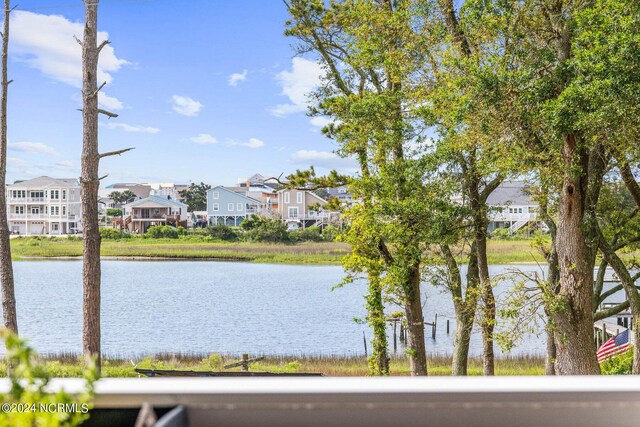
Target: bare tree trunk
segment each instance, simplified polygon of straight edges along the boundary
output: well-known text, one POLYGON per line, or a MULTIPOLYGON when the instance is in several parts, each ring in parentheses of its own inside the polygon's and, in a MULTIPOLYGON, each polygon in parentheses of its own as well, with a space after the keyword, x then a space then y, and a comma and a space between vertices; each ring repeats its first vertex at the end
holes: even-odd
POLYGON ((481 324, 483 343, 483 371, 484 375, 494 375, 495 370, 494 341, 494 333, 496 317, 496 308, 494 295, 488 269, 486 231, 484 221, 480 224, 483 228, 477 231, 478 234, 476 238, 478 255, 478 268, 482 298, 482 311, 481 324))
POLYGON ((592 253, 587 244, 585 231, 583 223, 585 219, 584 213, 587 200, 587 185, 588 155, 577 150, 577 143, 575 135, 570 134, 565 137, 564 152, 566 170, 560 196, 556 242, 560 274, 559 299, 560 306, 552 313, 555 326, 555 340, 557 352, 556 372, 561 375, 579 375, 600 374, 593 337, 593 316, 592 305, 593 283, 593 270, 592 253), (583 169, 581 173, 575 171, 576 163, 583 169))
POLYGON ((412 376, 423 376, 427 375, 426 353, 424 331, 424 320, 421 302, 420 285, 420 271, 419 266, 412 266, 408 276, 409 281, 406 292, 405 315, 407 320, 408 340, 408 350, 410 365, 410 372, 412 376))
POLYGON ((14 288, 14 280, 11 256, 10 237, 7 216, 6 191, 7 145, 7 103, 9 82, 7 69, 10 16, 11 9, 9 0, 4 0, 4 21, 2 37, 2 68, 1 85, 2 95, 0 109, 0 276, 2 291, 3 325, 17 335, 18 329, 14 288))
POLYGON ((99 368, 101 360, 100 301, 101 268, 100 263, 100 238, 98 226, 98 198, 99 178, 98 173, 100 156, 98 149, 98 101, 97 68, 99 52, 97 44, 97 18, 98 0, 85 0, 85 22, 82 46, 82 61, 83 85, 82 89, 83 103, 83 143, 81 165, 81 195, 83 235, 83 351, 86 361, 96 357, 96 363, 99 368))

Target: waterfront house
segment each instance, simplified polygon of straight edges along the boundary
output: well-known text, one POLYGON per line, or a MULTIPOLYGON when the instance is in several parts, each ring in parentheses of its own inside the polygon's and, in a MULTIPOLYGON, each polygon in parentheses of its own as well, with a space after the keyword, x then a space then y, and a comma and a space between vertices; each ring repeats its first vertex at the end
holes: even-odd
POLYGON ((238 188, 236 187, 229 188, 221 186, 217 186, 207 191, 207 220, 209 225, 224 224, 231 226, 238 226, 247 218, 253 214, 259 213, 260 201, 247 196, 238 191, 234 191, 238 188))
POLYGON ((123 220, 118 225, 125 228, 131 232, 140 234, 144 233, 152 226, 161 226, 168 225, 176 227, 180 226, 187 227, 187 205, 176 200, 172 200, 162 196, 153 195, 123 205, 123 220))
POLYGON ((73 178, 54 178, 43 176, 35 179, 16 181, 6 187, 7 212, 9 229, 12 234, 29 235, 59 235, 79 232, 81 228, 81 212, 80 185, 78 180, 73 178))
POLYGON ((321 226, 329 223, 338 217, 338 213, 325 211, 321 208, 328 202, 311 191, 296 189, 285 189, 278 191, 279 205, 278 211, 283 222, 291 229, 304 228, 312 226, 321 226))
POLYGON ((529 185, 523 181, 505 181, 499 185, 487 199, 489 221, 488 231, 491 232, 499 228, 509 229, 509 233, 514 233, 526 226, 533 228, 541 226, 538 216, 538 203, 534 201, 529 191, 529 185))

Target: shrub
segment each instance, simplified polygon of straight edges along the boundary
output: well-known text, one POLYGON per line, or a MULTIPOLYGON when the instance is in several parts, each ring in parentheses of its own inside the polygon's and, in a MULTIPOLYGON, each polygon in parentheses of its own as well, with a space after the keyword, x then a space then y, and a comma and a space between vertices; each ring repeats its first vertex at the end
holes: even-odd
POLYGON ((630 374, 632 373, 633 359, 633 346, 631 346, 629 351, 625 353, 615 356, 603 362, 601 366, 602 374, 607 375, 613 375, 630 374))
POLYGON ((308 227, 310 228, 296 230, 291 232, 291 239, 295 241, 311 241, 316 242, 323 241, 324 239, 319 228, 317 227, 308 227))
POLYGON ((509 240, 513 239, 513 235, 510 234, 510 230, 507 228, 498 228, 491 232, 490 237, 499 240, 509 240))
POLYGON ((179 233, 177 229, 170 226, 166 225, 164 226, 152 226, 148 229, 144 235, 145 238, 167 238, 176 239, 179 237, 179 233))
POLYGON ((291 239, 285 224, 278 220, 272 219, 268 219, 259 217, 259 219, 255 224, 251 223, 251 228, 245 228, 244 224, 252 219, 246 220, 242 223, 243 228, 247 230, 245 235, 248 240, 260 242, 283 243, 287 243, 291 241, 291 239))
POLYGON ((184 227, 180 226, 178 226, 176 230, 177 230, 179 236, 183 236, 187 235, 187 231, 184 227))
POLYGON ((331 242, 336 241, 336 240, 340 233, 340 230, 336 227, 332 225, 330 225, 325 227, 322 231, 322 236, 325 241, 331 242))
POLYGON ((114 228, 100 228, 99 233, 102 239, 111 240, 129 239, 132 236, 127 232, 114 228))
MULTIPOLYGON (((86 381, 85 389, 76 394, 70 394, 64 391, 53 393, 47 390, 51 375, 43 365, 36 363, 36 354, 25 342, 6 329, 2 329, 0 336, 4 339, 7 350, 6 358, 8 365, 12 367, 9 371, 9 376, 11 383, 11 392, 0 396, 1 403, 11 408, 12 404, 24 408, 38 408, 42 405, 48 407, 63 408, 62 411, 75 405, 79 411, 64 412, 32 410, 16 411, 0 411, 0 425, 5 426, 77 426, 87 419, 93 396, 93 386, 98 377, 98 373, 94 365, 82 371, 86 381)), ((52 371, 58 373, 60 367, 54 365, 52 371)))
POLYGON ((122 209, 116 208, 108 208, 106 211, 106 215, 109 216, 122 216, 122 209))
POLYGON ((229 241, 234 240, 238 237, 236 232, 229 226, 222 224, 216 224, 218 225, 213 225, 206 228, 207 233, 212 239, 217 240, 229 241))

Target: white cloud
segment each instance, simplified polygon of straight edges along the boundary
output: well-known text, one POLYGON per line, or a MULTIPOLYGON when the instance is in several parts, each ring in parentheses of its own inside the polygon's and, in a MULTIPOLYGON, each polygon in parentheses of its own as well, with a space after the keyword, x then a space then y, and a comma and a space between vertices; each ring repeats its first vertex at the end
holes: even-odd
POLYGON ((214 144, 218 143, 217 139, 211 135, 209 134, 202 133, 194 137, 191 137, 190 140, 191 141, 195 143, 205 145, 214 144))
POLYGON ((137 125, 131 125, 124 123, 117 123, 109 122, 106 126, 110 129, 120 129, 127 132, 144 133, 154 134, 159 132, 160 129, 152 127, 137 125))
POLYGON ((173 101, 173 110, 179 114, 192 117, 197 116, 204 106, 199 102, 191 98, 185 96, 175 95, 172 97, 173 101))
MULTIPOLYGON (((62 82, 80 89, 82 80, 81 62, 81 48, 75 40, 74 36, 81 38, 83 34, 83 23, 73 22, 60 15, 46 15, 17 10, 11 14, 11 55, 16 59, 39 71, 46 76, 56 81, 62 82)), ((99 59, 97 81, 111 83, 113 79, 112 74, 129 62, 117 57, 112 46, 108 45, 102 49, 99 59)), ((115 98, 107 96, 101 93, 100 103, 106 108, 118 109, 122 107, 122 103, 115 98)), ((98 31, 98 42, 109 39, 108 32, 98 31)))
POLYGON ((248 142, 242 143, 240 145, 251 148, 260 148, 264 146, 265 144, 262 140, 255 138, 250 138, 248 142))
POLYGON ((109 110, 120 110, 124 108, 123 103, 118 99, 114 97, 108 95, 101 90, 98 94, 98 101, 101 106, 109 110))
POLYGON ((311 124, 318 127, 323 128, 328 125, 334 122, 330 119, 326 117, 319 116, 317 117, 313 117, 310 121, 311 124))
POLYGON ((17 142, 13 143, 9 143, 8 148, 13 151, 29 152, 38 153, 49 155, 58 155, 58 153, 51 147, 43 143, 33 142, 17 142))
POLYGON ((229 86, 237 86, 239 82, 245 81, 248 73, 248 69, 244 69, 242 73, 234 73, 229 76, 228 82, 229 86))
POLYGON ((301 58, 293 58, 291 71, 283 71, 277 74, 276 78, 280 83, 282 87, 282 94, 289 98, 290 103, 277 105, 269 110, 271 114, 277 117, 283 117, 287 115, 306 111, 310 103, 309 94, 319 86, 323 72, 322 67, 317 62, 301 58))
POLYGON ((26 161, 22 159, 14 157, 8 157, 7 160, 7 165, 9 169, 17 171, 24 172, 26 169, 28 165, 26 161))
POLYGON ((335 153, 326 151, 308 150, 299 150, 292 155, 293 160, 306 161, 313 161, 322 160, 320 161, 337 159, 339 158, 335 153))
POLYGON ((265 144, 262 140, 255 138, 251 138, 246 142, 240 142, 233 140, 231 140, 227 141, 228 144, 234 146, 242 146, 254 149, 263 147, 265 144))
POLYGON ((307 165, 312 165, 329 169, 337 169, 347 173, 352 173, 357 171, 357 164, 355 160, 351 158, 343 158, 337 155, 336 153, 328 151, 308 150, 297 150, 292 156, 294 163, 307 165))
POLYGON ((73 169, 74 167, 74 163, 69 160, 64 160, 54 164, 53 167, 59 169, 73 169))

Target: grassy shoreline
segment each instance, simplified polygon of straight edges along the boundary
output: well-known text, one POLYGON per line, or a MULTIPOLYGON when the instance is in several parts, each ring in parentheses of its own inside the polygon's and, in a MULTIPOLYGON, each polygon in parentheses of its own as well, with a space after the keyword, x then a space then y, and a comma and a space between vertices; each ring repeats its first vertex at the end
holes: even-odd
MULTIPOLYGON (((308 242, 292 244, 277 244, 246 242, 231 242, 203 241, 183 239, 147 239, 138 238, 122 240, 102 240, 101 252, 104 259, 165 259, 230 261, 260 263, 326 265, 340 265, 343 257, 349 252, 350 248, 348 244, 335 242, 308 242)), ((71 259, 82 256, 82 242, 76 239, 37 237, 21 237, 10 240, 14 260, 42 259, 71 259)), ((531 240, 489 240, 488 245, 489 264, 530 263, 544 263, 543 257, 531 245, 531 240)))
MULTIPOLYGON (((281 356, 265 355, 265 359, 250 365, 250 371, 258 371, 300 373, 308 372, 321 373, 327 376, 368 376, 368 360, 363 356, 281 356)), ((138 368, 214 371, 239 371, 240 368, 225 370, 222 365, 240 360, 240 355, 172 354, 161 354, 135 360, 138 368)), ((544 375, 544 358, 533 355, 496 358, 496 375, 544 375)), ((73 354, 43 355, 39 360, 44 366, 48 373, 54 377, 82 377, 82 369, 81 356, 73 354)), ((130 359, 123 357, 103 358, 102 376, 107 377, 137 377, 130 359)), ((429 374, 436 376, 451 376, 451 356, 430 355, 427 362, 429 374)), ((391 356, 391 376, 409 376, 409 362, 406 356, 391 356)), ((482 375, 482 359, 470 357, 468 373, 472 376, 482 375)), ((0 375, 6 376, 6 365, 0 361, 0 375)))

